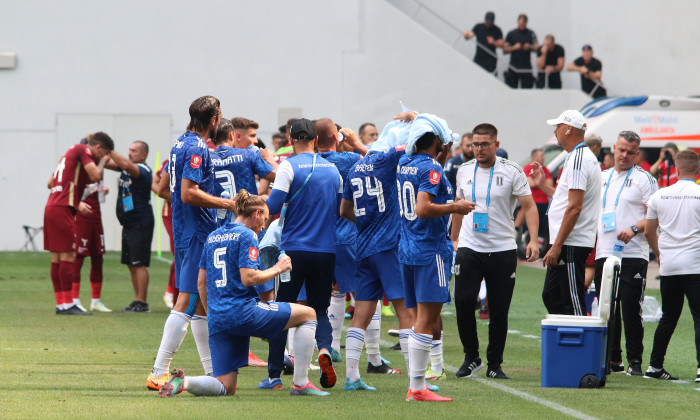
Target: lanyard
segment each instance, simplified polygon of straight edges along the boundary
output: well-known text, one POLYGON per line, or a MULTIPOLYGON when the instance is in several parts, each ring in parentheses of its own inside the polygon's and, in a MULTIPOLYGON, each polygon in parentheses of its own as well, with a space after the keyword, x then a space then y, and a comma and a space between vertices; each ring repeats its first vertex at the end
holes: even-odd
POLYGON ((695 183, 696 183, 696 180, 694 179, 682 178, 684 179, 680 179, 677 181, 689 181, 695 183))
MULTIPOLYGON (((614 204, 614 208, 616 208, 618 204, 621 193, 634 167, 628 171, 624 181, 623 182, 618 193, 614 204)), ((616 170, 612 169, 605 189, 602 205, 603 209, 605 209, 607 194, 610 184, 613 173, 616 170)))
MULTIPOLYGON (((488 210, 490 202, 490 192, 494 171, 495 163, 494 161, 494 165, 491 167, 490 172, 486 198, 486 206, 488 210)), ((476 175, 478 168, 478 163, 475 164, 474 176, 472 182, 472 201, 476 204, 475 189, 475 185, 476 175)))
POLYGON ((303 183, 295 193, 290 199, 288 202, 289 203, 294 200, 301 191, 307 184, 313 173, 315 169, 317 154, 314 154, 313 159, 311 172, 310 172, 303 183))

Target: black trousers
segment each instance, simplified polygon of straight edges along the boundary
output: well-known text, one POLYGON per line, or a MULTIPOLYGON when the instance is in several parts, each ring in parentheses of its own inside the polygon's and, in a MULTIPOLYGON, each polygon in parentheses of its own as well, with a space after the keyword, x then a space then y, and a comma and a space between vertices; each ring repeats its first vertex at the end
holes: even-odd
MULTIPOLYGON (((616 327, 612 335, 608 337, 612 345, 611 362, 622 362, 621 339, 621 317, 624 322, 624 328, 626 343, 626 353, 628 363, 642 363, 644 327, 642 316, 642 305, 646 283, 646 277, 648 262, 641 258, 623 258, 619 280, 620 313, 615 320, 616 327)), ((601 258, 596 260, 594 280, 597 294, 600 292, 603 268, 606 258, 601 258)))
POLYGON ((564 245, 558 260, 558 264, 555 268, 547 267, 542 297, 549 314, 578 315, 586 315, 584 282, 585 278, 585 262, 592 249, 587 247, 580 247, 564 245))
POLYGON ((479 357, 479 344, 476 327, 475 312, 475 304, 477 300, 481 281, 485 278, 489 308, 489 341, 487 349, 487 359, 489 367, 493 369, 502 365, 508 327, 508 315, 515 283, 515 272, 517 264, 516 250, 488 253, 477 252, 469 248, 464 247, 458 249, 456 258, 455 301, 458 329, 463 348, 467 358, 472 361, 479 357))
POLYGON ((512 88, 518 88, 519 84, 522 89, 532 89, 535 81, 533 74, 529 72, 517 73, 511 70, 507 70, 504 75, 505 83, 512 88))
POLYGON ((553 72, 548 75, 542 71, 537 74, 536 87, 541 89, 546 87, 550 89, 562 89, 562 82, 561 77, 559 72, 553 72))
POLYGON ((700 273, 690 275, 661 276, 660 286, 663 314, 655 332, 651 356, 650 365, 656 368, 662 368, 668 345, 682 311, 684 300, 684 294, 687 299, 693 317, 695 336, 696 360, 700 369, 700 273))
MULTIPOLYGON (((307 305, 315 310, 317 319, 316 340, 319 349, 331 350, 332 331, 327 312, 330 302, 334 272, 336 254, 301 251, 286 251, 287 255, 291 258, 293 267, 289 282, 279 283, 275 301, 281 302, 296 302, 302 285, 306 285, 307 305)), ((284 351, 287 340, 287 330, 284 330, 269 341, 268 370, 270 378, 279 378, 283 367, 284 351)))

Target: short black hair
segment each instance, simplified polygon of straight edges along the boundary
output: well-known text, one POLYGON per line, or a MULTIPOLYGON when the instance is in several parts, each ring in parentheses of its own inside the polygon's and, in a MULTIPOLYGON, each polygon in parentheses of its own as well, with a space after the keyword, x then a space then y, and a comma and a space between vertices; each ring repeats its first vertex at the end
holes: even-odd
POLYGON ((476 126, 472 131, 472 135, 488 135, 492 140, 497 140, 498 130, 494 125, 487 123, 483 123, 476 126))
POLYGON ((211 118, 217 117, 220 113, 220 101, 214 97, 209 95, 207 96, 203 96, 194 100, 189 107, 189 114, 191 118, 190 122, 187 127, 188 130, 193 131, 205 131, 209 126, 211 118))
POLYGON ((370 126, 376 128, 375 124, 374 124, 370 122, 366 122, 359 127, 359 132, 358 130, 359 135, 362 135, 366 127, 370 126))
POLYGON ((227 140, 229 136, 230 132, 233 132, 234 128, 230 120, 223 118, 221 118, 219 126, 216 135, 214 139, 214 144, 217 145, 221 144, 227 140))
POLYGON ((417 151, 425 150, 432 146, 434 143, 436 135, 432 132, 427 132, 420 137, 416 142, 415 147, 417 151))
POLYGON ((140 140, 136 140, 132 143, 138 143, 141 147, 145 153, 147 157, 149 152, 149 147, 147 143, 144 141, 140 140))
POLYGON ((88 145, 95 145, 99 144, 103 148, 110 151, 114 150, 114 143, 110 136, 103 132, 96 132, 88 135, 87 140, 88 145))

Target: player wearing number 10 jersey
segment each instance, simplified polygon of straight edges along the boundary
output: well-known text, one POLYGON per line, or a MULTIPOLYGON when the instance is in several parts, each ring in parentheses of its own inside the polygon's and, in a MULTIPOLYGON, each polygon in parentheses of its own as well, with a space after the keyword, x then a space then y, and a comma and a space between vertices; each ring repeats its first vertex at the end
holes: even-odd
POLYGON ((363 383, 359 373, 359 360, 367 329, 376 308, 377 302, 384 294, 392 303, 399 319, 400 337, 400 345, 408 367, 408 334, 413 323, 413 315, 405 309, 402 277, 399 270, 398 249, 398 238, 400 225, 396 181, 396 168, 400 158, 404 155, 405 146, 399 146, 384 152, 373 150, 351 168, 344 189, 340 215, 356 223, 358 230, 357 250, 356 301, 354 316, 346 338, 346 390, 354 390, 375 389, 363 383))

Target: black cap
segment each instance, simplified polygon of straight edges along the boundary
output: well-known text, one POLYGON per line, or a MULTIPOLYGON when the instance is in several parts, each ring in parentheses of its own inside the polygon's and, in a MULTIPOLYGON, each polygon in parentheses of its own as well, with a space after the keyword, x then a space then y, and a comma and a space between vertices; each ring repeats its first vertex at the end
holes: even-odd
POLYGON ((489 24, 493 24, 495 20, 495 14, 492 12, 490 11, 486 13, 485 18, 485 22, 489 24))
POLYGON ((309 119, 301 118, 293 123, 290 129, 290 138, 297 140, 313 140, 317 137, 315 125, 309 119))

